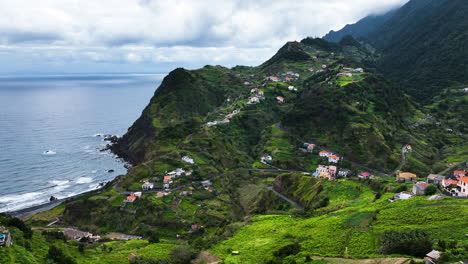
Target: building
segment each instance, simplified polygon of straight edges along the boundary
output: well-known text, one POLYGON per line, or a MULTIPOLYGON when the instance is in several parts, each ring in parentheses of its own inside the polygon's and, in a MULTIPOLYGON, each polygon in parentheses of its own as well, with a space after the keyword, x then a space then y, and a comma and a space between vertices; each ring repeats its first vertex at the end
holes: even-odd
POLYGON ((466 172, 461 170, 457 170, 453 172, 453 176, 457 177, 457 178, 461 177, 465 177, 466 176, 466 172))
POLYGON ((348 177, 348 175, 351 175, 351 171, 349 170, 339 170, 338 173, 339 176, 344 177, 348 177))
POLYGON ((313 175, 314 177, 323 178, 327 178, 331 180, 336 176, 337 172, 337 167, 335 166, 328 166, 319 164, 317 168, 313 175))
POLYGON ((399 182, 407 182, 414 181, 414 183, 417 179, 417 178, 416 174, 411 173, 407 172, 401 172, 397 174, 396 179, 399 182))
POLYGON ((253 97, 250 97, 247 103, 248 104, 256 104, 260 102, 259 98, 255 96, 251 96, 253 97))
POLYGON ((283 103, 285 99, 283 98, 285 97, 279 96, 277 97, 276 98, 277 102, 279 103, 283 103))
POLYGON ((271 157, 273 156, 267 155, 263 156, 261 158, 261 163, 266 164, 267 164, 271 163, 273 158, 271 157))
POLYGON ((152 190, 154 188, 154 184, 150 182, 146 181, 145 181, 142 186, 142 190, 145 191, 152 190))
POLYGON ((457 190, 456 196, 463 197, 468 197, 468 177, 460 177, 459 179, 458 177, 457 190))
POLYGON ((9 247, 12 245, 12 241, 11 236, 9 230, 4 227, 5 226, 0 226, 0 247, 5 246, 5 247, 9 247))
POLYGON ((202 181, 201 183, 204 188, 207 188, 211 186, 212 184, 211 180, 204 180, 206 181, 202 181))
POLYGON ((194 164, 194 160, 188 156, 184 156, 183 155, 182 160, 190 164, 194 164))
POLYGON ((307 150, 307 152, 312 152, 314 150, 315 146, 314 144, 308 144, 306 148, 307 150))
POLYGON ((328 157, 332 155, 333 154, 329 152, 324 150, 325 151, 320 151, 319 154, 320 157, 328 157))
POLYGON ((90 238, 94 235, 92 233, 86 232, 71 228, 69 228, 63 231, 63 232, 66 237, 76 240, 80 240, 83 238, 90 238))
POLYGON ((176 177, 184 175, 186 173, 184 169, 180 168, 176 168, 178 169, 172 171, 168 173, 167 174, 172 177, 176 177))
POLYGON ((424 192, 427 187, 432 184, 430 184, 425 182, 419 182, 414 184, 412 189, 412 193, 416 195, 424 195, 424 192))
POLYGON ((442 185, 442 183, 445 178, 445 176, 441 175, 433 174, 429 174, 427 178, 427 182, 433 184, 438 185, 442 185))
POLYGON ((399 200, 406 200, 411 198, 414 196, 411 193, 407 192, 401 192, 397 194, 396 194, 392 200, 389 201, 392 202, 399 200))
POLYGON ((355 73, 363 73, 364 72, 363 68, 357 68, 352 71, 355 73))
POLYGON ((441 256, 441 252, 436 250, 433 250, 427 254, 426 255, 424 258, 425 264, 435 264, 439 260, 441 256))
POLYGON ((128 203, 132 203, 136 200, 136 196, 131 195, 129 196, 128 196, 124 202, 128 203))
POLYGON ((362 172, 358 174, 358 178, 370 178, 373 176, 368 172, 362 172))
POLYGON ((338 163, 340 159, 340 157, 335 155, 332 155, 328 157, 328 162, 333 163, 338 163))

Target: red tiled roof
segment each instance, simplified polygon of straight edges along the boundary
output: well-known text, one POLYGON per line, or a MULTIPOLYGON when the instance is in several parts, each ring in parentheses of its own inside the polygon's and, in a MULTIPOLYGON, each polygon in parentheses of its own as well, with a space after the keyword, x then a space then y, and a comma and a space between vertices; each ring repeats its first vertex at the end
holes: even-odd
POLYGON ((418 183, 417 185, 423 188, 424 189, 430 185, 429 183, 418 183))
POLYGON ((464 171, 454 171, 454 174, 461 174, 465 175, 467 173, 464 171))
POLYGON ((468 183, 468 177, 460 177, 459 180, 461 182, 468 183))
POLYGON ((369 177, 370 175, 370 173, 368 172, 363 172, 359 174, 360 176, 369 177))
POLYGON ((309 143, 308 148, 314 148, 316 146, 314 144, 310 144, 309 143))
POLYGON ((340 159, 340 157, 335 155, 333 155, 328 158, 336 159, 340 159))
POLYGON ((458 181, 457 180, 445 179, 444 180, 444 184, 447 185, 454 185, 458 184, 458 181))
POLYGON ((137 198, 134 196, 129 196, 128 195, 127 200, 134 200, 137 198))
POLYGON ((320 151, 320 153, 325 154, 330 153, 327 151, 320 151))

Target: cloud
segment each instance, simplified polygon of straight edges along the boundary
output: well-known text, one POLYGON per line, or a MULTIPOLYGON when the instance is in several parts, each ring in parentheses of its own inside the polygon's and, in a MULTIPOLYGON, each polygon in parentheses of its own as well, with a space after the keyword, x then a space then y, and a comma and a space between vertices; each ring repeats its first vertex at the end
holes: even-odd
MULTIPOLYGON (((180 63, 182 65, 201 65, 201 63, 226 63, 230 65, 243 63, 258 64, 270 56, 287 41, 301 39, 307 36, 321 36, 332 29, 336 30, 369 14, 380 13, 403 4, 409 0, 353 0, 294 0, 290 1, 278 0, 137 0, 43 0, 39 3, 28 0, 0 1, 0 46, 0 58, 6 61, 25 57, 27 53, 33 58, 42 58, 60 65, 66 62, 86 65, 107 64, 123 64, 147 66, 157 66, 180 63)), ((19 71, 21 63, 15 62, 19 71)))

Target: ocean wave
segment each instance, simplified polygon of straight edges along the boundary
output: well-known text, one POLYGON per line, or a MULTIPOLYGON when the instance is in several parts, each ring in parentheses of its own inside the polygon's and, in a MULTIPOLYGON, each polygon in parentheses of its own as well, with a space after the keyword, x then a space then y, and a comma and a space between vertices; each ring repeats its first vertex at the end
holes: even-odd
POLYGON ((12 202, 19 203, 33 200, 43 194, 44 193, 38 192, 32 192, 28 193, 20 194, 16 194, 0 196, 0 203, 8 203, 12 202))
POLYGON ((58 154, 54 151, 52 150, 49 150, 45 151, 41 154, 46 155, 54 155, 58 154))
POLYGON ((92 182, 94 180, 90 177, 81 177, 77 179, 76 182, 78 184, 83 184, 92 182))
POLYGON ((98 170, 92 170, 92 171, 90 172, 94 174, 98 172, 98 170))
POLYGON ((62 186, 67 184, 68 182, 69 184, 69 180, 51 180, 53 181, 49 181, 49 183, 57 186, 62 186))

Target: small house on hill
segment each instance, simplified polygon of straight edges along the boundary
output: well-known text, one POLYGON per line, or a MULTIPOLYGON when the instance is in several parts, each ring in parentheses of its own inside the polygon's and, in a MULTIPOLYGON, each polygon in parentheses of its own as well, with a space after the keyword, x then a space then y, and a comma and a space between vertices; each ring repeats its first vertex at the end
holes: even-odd
POLYGON ((397 174, 396 179, 399 182, 405 182, 416 181, 417 179, 417 178, 416 174, 411 173, 407 172, 399 172, 401 173, 397 174))
POLYGON ((461 170, 457 170, 453 172, 453 176, 457 177, 457 178, 461 177, 465 177, 466 176, 466 172, 461 170))
POLYGON ((146 181, 145 181, 142 186, 142 190, 145 191, 152 190, 154 188, 154 184, 150 182, 146 181))
POLYGON ((277 102, 279 103, 283 103, 285 99, 283 98, 285 97, 279 96, 277 97, 276 98, 277 102))
POLYGON ((333 163, 338 163, 340 159, 340 157, 336 155, 332 155, 328 157, 328 162, 333 163))
POLYGON ((433 184, 438 185, 442 185, 442 183, 445 178, 445 176, 441 175, 433 174, 429 174, 427 178, 427 182, 433 184))
POLYGON ((432 184, 423 182, 419 182, 419 183, 414 184, 412 190, 413 194, 418 195, 424 195, 424 192, 427 187, 432 184))
POLYGON ((462 177, 458 179, 457 188, 457 196, 462 197, 468 197, 468 177, 462 177))
POLYGON ((362 172, 358 174, 358 178, 371 178, 372 175, 368 172, 362 172))
POLYGON ((441 252, 436 250, 433 250, 427 254, 426 255, 424 258, 425 264, 433 264, 437 263, 441 256, 441 252))
POLYGON ((4 246, 9 247, 10 247, 12 243, 11 236, 9 230, 4 227, 5 226, 0 226, 0 247, 4 246))
POLYGON ((332 155, 333 154, 327 151, 323 150, 324 151, 320 151, 319 154, 320 157, 328 157, 332 155))
POLYGON ((132 203, 136 200, 136 196, 130 195, 132 196, 128 196, 124 202, 128 203, 132 203))
POLYGON ((307 150, 307 152, 312 152, 314 150, 315 146, 314 144, 308 144, 306 148, 307 150))

